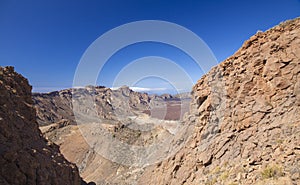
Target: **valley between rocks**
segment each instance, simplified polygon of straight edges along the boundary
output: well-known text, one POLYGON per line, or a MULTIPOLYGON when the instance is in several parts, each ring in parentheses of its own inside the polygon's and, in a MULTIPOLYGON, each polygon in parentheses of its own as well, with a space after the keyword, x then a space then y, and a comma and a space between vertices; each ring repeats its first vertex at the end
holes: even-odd
POLYGON ((183 135, 191 129, 182 122, 184 114, 189 110, 190 98, 189 94, 180 94, 174 97, 167 94, 159 95, 151 95, 135 92, 125 86, 115 90, 103 87, 99 87, 87 86, 88 87, 77 89, 67 89, 61 91, 41 94, 35 93, 33 97, 38 114, 37 115, 41 130, 46 138, 59 145, 61 150, 66 158, 77 165, 81 174, 85 180, 93 179, 97 184, 136 184, 138 179, 146 167, 167 158, 180 149, 190 134, 183 135), (171 143, 180 143, 170 147, 171 143))

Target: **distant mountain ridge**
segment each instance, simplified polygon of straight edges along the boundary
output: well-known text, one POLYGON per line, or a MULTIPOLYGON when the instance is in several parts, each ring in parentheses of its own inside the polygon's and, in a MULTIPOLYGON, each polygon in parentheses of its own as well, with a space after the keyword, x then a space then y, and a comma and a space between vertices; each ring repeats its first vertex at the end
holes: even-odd
MULTIPOLYGON (((84 88, 73 88, 57 91, 46 93, 34 93, 32 94, 34 104, 37 111, 37 120, 39 125, 43 126, 58 122, 63 119, 69 120, 70 124, 75 124, 75 119, 73 111, 72 99, 72 95, 74 96, 78 95, 88 97, 86 96, 91 96, 95 101, 97 116, 104 119, 112 119, 116 120, 116 114, 121 115, 121 114, 128 115, 134 115, 136 111, 145 112, 149 112, 153 107, 158 106, 158 107, 164 105, 163 101, 179 101, 182 99, 189 102, 190 97, 189 93, 178 94, 173 96, 169 94, 155 95, 149 95, 146 93, 135 92, 128 87, 124 86, 114 90, 107 88, 103 86, 87 86, 84 88)), ((89 109, 85 106, 83 101, 81 109, 89 109)))

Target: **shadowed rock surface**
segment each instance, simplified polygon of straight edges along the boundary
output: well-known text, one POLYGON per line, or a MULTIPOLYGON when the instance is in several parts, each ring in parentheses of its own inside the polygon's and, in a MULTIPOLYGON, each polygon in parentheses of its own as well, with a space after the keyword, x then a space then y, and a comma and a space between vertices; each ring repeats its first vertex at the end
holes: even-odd
POLYGON ((16 185, 20 184, 21 185, 49 185, 47 184, 60 185, 64 184, 73 185, 87 184, 81 180, 77 167, 73 164, 67 161, 60 152, 57 145, 44 139, 40 131, 36 122, 36 114, 32 104, 31 87, 26 79, 19 74, 15 72, 13 67, 0 68, 0 184, 7 185, 11 184, 16 185))

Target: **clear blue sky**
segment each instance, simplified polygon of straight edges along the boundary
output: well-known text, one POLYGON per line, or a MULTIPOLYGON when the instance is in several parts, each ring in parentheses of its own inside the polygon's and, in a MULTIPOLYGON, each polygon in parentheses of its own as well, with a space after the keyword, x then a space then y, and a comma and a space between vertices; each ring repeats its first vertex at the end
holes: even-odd
MULTIPOLYGON (((233 54, 242 44, 246 40, 258 30, 266 30, 285 20, 300 16, 300 0, 241 0, 237 1, 229 0, 186 1, 168 0, 130 0, 126 1, 104 0, 100 1, 90 0, 86 1, 82 0, 74 1, 54 0, 48 1, 40 0, 32 1, 0 0, 0 66, 14 65, 16 70, 28 78, 35 91, 47 91, 71 87, 76 68, 84 52, 93 41, 106 32, 120 25, 134 21, 145 20, 162 20, 172 22, 184 26, 202 38, 211 49, 219 62, 233 54)), ((171 59, 185 68, 194 82, 203 75, 190 64, 190 59, 175 48, 152 43, 136 44, 121 50, 113 56, 103 69, 98 81, 99 85, 111 86, 114 78, 122 68, 133 60, 150 55, 160 56, 171 59)), ((146 79, 135 86, 160 88, 159 81, 146 79)))

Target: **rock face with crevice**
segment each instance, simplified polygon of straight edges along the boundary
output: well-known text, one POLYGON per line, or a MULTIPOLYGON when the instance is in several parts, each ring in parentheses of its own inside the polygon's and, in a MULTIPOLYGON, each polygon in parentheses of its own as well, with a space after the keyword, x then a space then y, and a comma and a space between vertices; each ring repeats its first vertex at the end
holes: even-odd
POLYGON ((36 115, 31 96, 31 87, 26 79, 19 74, 15 72, 13 67, 0 68, 0 184, 29 185, 45 185, 47 184, 60 185, 64 184, 73 185, 87 184, 81 179, 76 165, 68 162, 60 152, 58 146, 44 139, 38 127, 36 120, 36 115))
POLYGON ((193 99, 191 105, 191 112, 186 120, 186 124, 195 124, 194 133, 186 146, 173 157, 147 169, 138 183, 143 184, 242 184, 300 184, 300 18, 292 20, 284 22, 277 26, 265 32, 259 32, 246 41, 236 53, 214 68, 207 74, 202 77, 193 88, 193 99))

